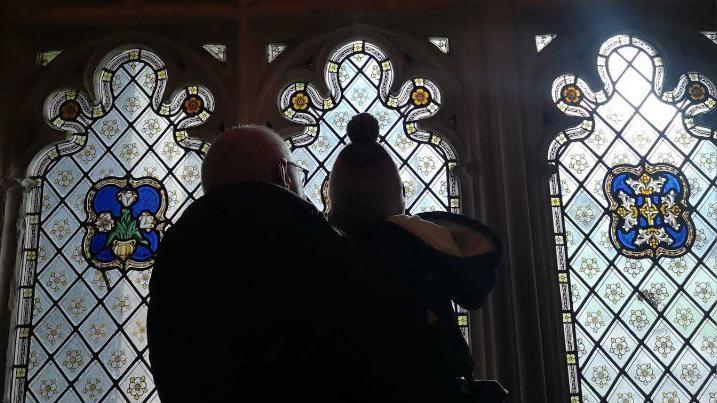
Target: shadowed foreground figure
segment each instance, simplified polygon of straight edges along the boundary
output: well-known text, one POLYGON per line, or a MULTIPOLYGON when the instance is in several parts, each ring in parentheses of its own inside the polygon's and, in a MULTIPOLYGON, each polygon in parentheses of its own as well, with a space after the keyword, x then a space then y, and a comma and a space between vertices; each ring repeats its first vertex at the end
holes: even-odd
POLYGON ((467 309, 478 309, 495 283, 495 272, 500 260, 501 244, 488 228, 474 220, 456 214, 441 212, 425 213, 414 216, 405 215, 403 187, 397 168, 386 150, 376 142, 378 135, 378 123, 370 114, 359 114, 349 122, 347 130, 351 143, 342 150, 336 160, 329 178, 329 222, 342 232, 356 249, 355 255, 365 255, 363 271, 380 270, 387 275, 400 296, 409 302, 412 319, 428 337, 423 358, 432 361, 430 365, 437 370, 436 381, 446 385, 447 395, 442 401, 467 401, 486 402, 503 401, 506 394, 497 382, 472 382, 473 363, 469 348, 459 329, 451 301, 467 309))
POLYGON ((193 203, 167 233, 159 249, 150 286, 148 331, 152 371, 162 402, 284 402, 288 401, 337 402, 436 402, 429 380, 435 378, 430 367, 414 361, 415 348, 424 344, 398 304, 378 306, 374 299, 383 292, 373 286, 379 282, 350 268, 349 262, 356 258, 347 254, 339 237, 316 208, 304 200, 298 167, 293 164, 280 137, 264 127, 244 127, 228 131, 217 138, 210 149, 202 168, 205 196, 193 203))

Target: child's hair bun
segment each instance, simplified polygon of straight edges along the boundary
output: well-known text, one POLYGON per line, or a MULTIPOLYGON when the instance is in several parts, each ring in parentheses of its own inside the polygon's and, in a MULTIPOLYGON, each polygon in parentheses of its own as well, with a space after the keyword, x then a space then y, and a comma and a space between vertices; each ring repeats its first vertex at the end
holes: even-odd
POLYGON ((362 113, 353 117, 349 122, 347 126, 347 134, 352 143, 362 146, 367 146, 376 142, 379 134, 379 126, 377 121, 370 113, 362 113))

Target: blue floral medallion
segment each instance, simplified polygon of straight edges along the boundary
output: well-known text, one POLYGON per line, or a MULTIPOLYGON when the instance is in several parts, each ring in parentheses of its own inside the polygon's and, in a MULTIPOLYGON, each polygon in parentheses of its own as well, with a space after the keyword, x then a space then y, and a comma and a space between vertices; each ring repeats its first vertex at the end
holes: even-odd
POLYGON ((606 177, 604 187, 609 204, 609 211, 611 222, 610 234, 613 244, 622 254, 634 258, 668 256, 678 256, 684 254, 694 241, 694 227, 690 215, 690 209, 688 205, 689 191, 688 183, 676 167, 664 164, 656 165, 646 164, 642 166, 617 166, 606 177))
POLYGON ((83 244, 85 257, 98 269, 106 269, 141 270, 150 268, 154 262, 154 257, 165 228, 165 214, 167 207, 167 194, 161 183, 152 178, 107 178, 96 183, 88 193, 86 201, 87 221, 85 225, 87 229, 83 244))

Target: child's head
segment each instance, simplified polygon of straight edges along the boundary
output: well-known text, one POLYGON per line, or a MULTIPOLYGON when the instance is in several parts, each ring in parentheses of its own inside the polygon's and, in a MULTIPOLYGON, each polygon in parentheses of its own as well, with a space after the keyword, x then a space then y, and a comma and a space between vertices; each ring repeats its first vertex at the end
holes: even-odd
POLYGON ((379 133, 378 123, 374 117, 366 112, 353 117, 347 127, 347 133, 351 142, 339 154, 333 166, 329 181, 329 203, 328 218, 330 223, 341 230, 349 233, 369 223, 383 220, 389 216, 403 213, 405 208, 402 182, 397 168, 389 154, 377 141, 379 133))

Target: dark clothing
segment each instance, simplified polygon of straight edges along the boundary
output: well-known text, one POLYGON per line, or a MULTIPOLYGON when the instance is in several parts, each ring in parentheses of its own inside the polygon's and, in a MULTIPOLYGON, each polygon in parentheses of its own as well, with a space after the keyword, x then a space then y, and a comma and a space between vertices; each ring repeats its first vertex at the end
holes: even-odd
POLYGON ((343 242, 314 207, 283 188, 267 184, 243 183, 212 191, 190 206, 176 224, 168 230, 159 249, 150 286, 148 332, 152 370, 160 397, 164 403, 195 402, 309 401, 316 402, 435 402, 441 391, 433 386, 435 377, 428 360, 419 358, 425 342, 421 333, 407 321, 403 306, 380 276, 365 275, 349 263, 355 260, 344 246, 343 242))
POLYGON ((466 256, 452 256, 436 249, 401 226, 388 221, 377 223, 351 236, 358 250, 366 254, 366 265, 377 270, 384 270, 395 283, 411 305, 413 317, 428 334, 443 361, 438 364, 447 383, 459 378, 472 379, 473 363, 469 348, 461 333, 451 301, 468 310, 478 309, 495 283, 496 269, 499 264, 502 252, 500 242, 488 228, 474 220, 453 213, 418 213, 421 219, 438 224, 449 230, 460 227, 464 235, 481 237, 494 246, 492 250, 481 254, 466 256))
MULTIPOLYGON (((284 387, 303 387, 292 382, 297 366, 283 364, 305 362, 313 356, 318 357, 316 337, 326 337, 326 329, 317 325, 322 314, 319 308, 331 295, 318 285, 331 283, 327 253, 337 241, 334 232, 315 208, 284 189, 273 185, 247 183, 216 190, 199 199, 186 210, 178 222, 167 231, 159 249, 150 285, 148 328, 152 369, 162 402, 238 401, 255 395, 270 398, 284 387)), ((318 363, 312 370, 318 380, 330 367, 319 368, 318 363)))

